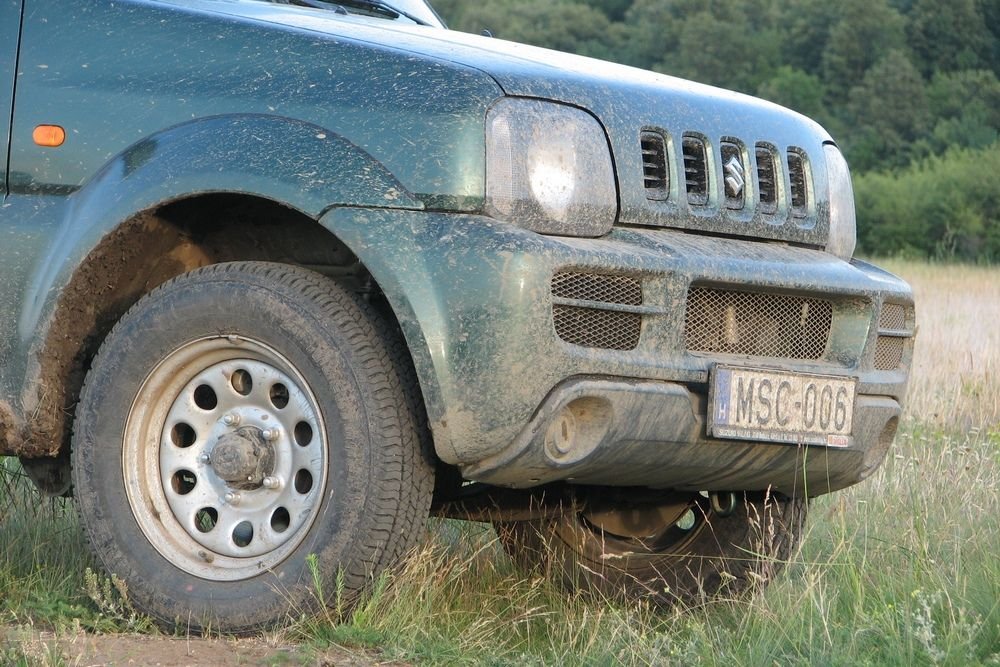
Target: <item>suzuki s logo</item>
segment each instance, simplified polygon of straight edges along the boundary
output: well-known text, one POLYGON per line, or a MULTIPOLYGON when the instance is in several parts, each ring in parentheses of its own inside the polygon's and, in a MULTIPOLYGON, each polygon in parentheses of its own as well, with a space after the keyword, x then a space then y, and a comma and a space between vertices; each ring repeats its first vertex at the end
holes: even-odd
POLYGON ((727 196, 734 199, 739 198, 745 185, 745 170, 743 165, 737 156, 734 155, 724 164, 726 190, 727 196))

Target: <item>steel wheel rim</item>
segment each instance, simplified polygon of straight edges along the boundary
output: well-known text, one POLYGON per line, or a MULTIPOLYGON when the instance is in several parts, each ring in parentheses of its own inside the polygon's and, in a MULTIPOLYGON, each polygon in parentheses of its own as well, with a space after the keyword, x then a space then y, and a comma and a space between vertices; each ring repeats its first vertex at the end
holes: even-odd
POLYGON ((168 355, 148 375, 137 394, 125 426, 122 461, 126 491, 134 517, 150 544, 176 568, 209 580, 231 581, 250 578, 274 567, 286 559, 305 538, 316 519, 318 507, 327 489, 328 443, 321 410, 306 380, 284 356, 264 343, 242 336, 217 336, 187 342, 168 355), (249 471, 231 462, 254 461, 250 478, 237 481, 232 476, 249 471))

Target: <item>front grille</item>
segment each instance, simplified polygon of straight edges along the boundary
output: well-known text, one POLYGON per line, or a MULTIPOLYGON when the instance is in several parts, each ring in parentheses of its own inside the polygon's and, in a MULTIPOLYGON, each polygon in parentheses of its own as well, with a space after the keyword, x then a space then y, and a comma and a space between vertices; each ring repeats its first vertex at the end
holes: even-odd
POLYGON ((555 329, 559 338, 568 343, 585 347, 618 350, 634 350, 638 345, 641 329, 641 315, 636 313, 603 310, 561 305, 553 305, 553 314, 555 329))
POLYGON ((706 205, 709 200, 709 184, 708 165, 705 142, 697 137, 685 136, 683 140, 683 154, 686 188, 688 201, 691 205, 700 206, 706 205))
POLYGON ((885 303, 882 308, 879 319, 879 329, 900 331, 904 330, 906 317, 905 307, 899 304, 885 303))
POLYGON ((874 367, 878 370, 895 370, 901 365, 904 347, 905 338, 890 336, 879 336, 876 341, 874 360, 874 367))
POLYGON ((774 294, 745 292, 701 287, 694 287, 689 290, 685 318, 685 335, 687 348, 690 352, 733 354, 790 359, 813 360, 821 358, 825 353, 832 323, 832 302, 822 299, 774 294))
POLYGON ((647 198, 653 200, 664 200, 668 197, 669 175, 665 142, 663 136, 654 132, 643 132, 640 137, 643 165, 643 183, 647 198))
POLYGON ((758 188, 761 211, 766 214, 773 214, 777 211, 778 190, 776 162, 773 151, 766 146, 758 145, 755 152, 757 170, 758 188))
POLYGON ((798 152, 789 151, 787 156, 788 162, 788 170, 791 190, 790 195, 792 214, 797 217, 804 217, 807 215, 808 199, 806 176, 806 170, 803 158, 798 152))

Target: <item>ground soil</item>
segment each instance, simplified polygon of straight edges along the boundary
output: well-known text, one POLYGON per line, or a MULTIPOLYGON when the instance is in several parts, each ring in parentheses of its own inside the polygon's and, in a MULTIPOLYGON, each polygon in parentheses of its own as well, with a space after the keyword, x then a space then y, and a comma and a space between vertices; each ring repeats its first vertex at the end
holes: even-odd
MULTIPOLYGON (((13 650, 28 659, 30 665, 66 665, 70 667, 119 667, 137 665, 156 667, 170 667, 285 666, 359 667, 382 666, 402 667, 405 663, 382 660, 376 652, 355 649, 335 648, 321 651, 307 650, 295 645, 265 638, 249 639, 230 639, 155 637, 139 635, 99 635, 65 632, 57 633, 15 628, 0 628, 0 650, 13 650)), ((7 657, 0 653, 0 664, 7 657)))

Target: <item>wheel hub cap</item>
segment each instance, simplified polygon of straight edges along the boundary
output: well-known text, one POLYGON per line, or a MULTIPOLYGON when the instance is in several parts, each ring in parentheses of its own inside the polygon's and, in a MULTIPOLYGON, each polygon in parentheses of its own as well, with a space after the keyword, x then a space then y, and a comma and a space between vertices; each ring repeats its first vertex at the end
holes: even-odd
POLYGON ((272 446, 265 440, 261 429, 254 427, 243 427, 234 432, 222 434, 210 454, 210 464, 215 473, 222 479, 237 489, 249 490, 260 488, 264 480, 274 469, 275 452, 272 446))

